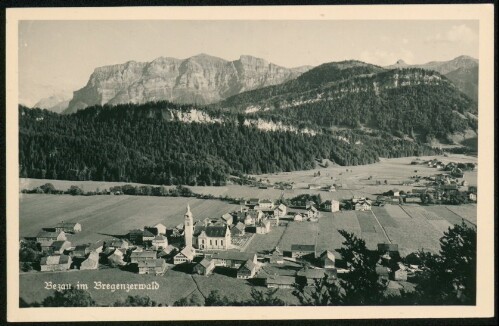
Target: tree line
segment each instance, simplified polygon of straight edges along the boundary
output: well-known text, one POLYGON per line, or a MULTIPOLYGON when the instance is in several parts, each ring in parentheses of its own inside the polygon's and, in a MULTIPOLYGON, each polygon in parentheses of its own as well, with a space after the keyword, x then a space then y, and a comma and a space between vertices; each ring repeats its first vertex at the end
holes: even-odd
POLYGON ((228 114, 229 118, 226 123, 186 123, 164 118, 173 110, 188 110, 189 106, 180 106, 166 102, 139 105, 97 106, 88 108, 71 115, 61 115, 38 109, 19 108, 20 124, 19 143, 20 176, 25 177, 83 181, 87 180, 132 182, 169 185, 224 185, 230 176, 296 171, 314 168, 316 159, 328 158, 339 165, 356 165, 374 163, 381 157, 394 157, 435 154, 436 151, 427 146, 410 141, 382 137, 382 133, 373 135, 359 131, 324 132, 314 136, 306 134, 289 132, 269 132, 242 125, 235 115, 228 114))

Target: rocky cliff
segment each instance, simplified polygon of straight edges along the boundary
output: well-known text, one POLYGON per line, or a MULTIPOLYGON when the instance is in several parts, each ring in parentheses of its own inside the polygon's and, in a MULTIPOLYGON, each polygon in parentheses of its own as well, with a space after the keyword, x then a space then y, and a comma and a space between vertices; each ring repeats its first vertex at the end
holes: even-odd
POLYGON ((180 103, 208 104, 216 102, 241 92, 278 84, 294 79, 310 68, 302 67, 291 69, 285 68, 251 56, 241 56, 238 60, 230 61, 204 54, 200 54, 183 60, 174 58, 164 57, 157 58, 151 62, 139 62, 131 61, 121 64, 96 68, 90 77, 86 86, 74 93, 73 97, 64 113, 73 113, 86 107, 94 105, 132 103, 141 103, 164 100, 180 103))

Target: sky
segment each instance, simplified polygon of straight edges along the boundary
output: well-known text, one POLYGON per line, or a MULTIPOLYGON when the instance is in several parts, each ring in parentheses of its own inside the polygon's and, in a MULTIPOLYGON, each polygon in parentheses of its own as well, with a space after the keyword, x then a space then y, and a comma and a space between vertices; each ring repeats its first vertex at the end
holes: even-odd
POLYGON ((41 98, 60 93, 70 94, 74 91, 83 87, 96 67, 133 61, 149 61, 162 56, 184 59, 200 53, 204 53, 228 60, 237 60, 242 54, 256 56, 278 65, 290 68, 305 65, 315 66, 327 62, 355 59, 382 66, 392 64, 401 59, 410 64, 449 60, 461 55, 467 55, 478 58, 478 21, 465 20, 387 21, 347 21, 161 21, 157 20, 135 21, 19 21, 19 99, 22 104, 33 105, 41 98))

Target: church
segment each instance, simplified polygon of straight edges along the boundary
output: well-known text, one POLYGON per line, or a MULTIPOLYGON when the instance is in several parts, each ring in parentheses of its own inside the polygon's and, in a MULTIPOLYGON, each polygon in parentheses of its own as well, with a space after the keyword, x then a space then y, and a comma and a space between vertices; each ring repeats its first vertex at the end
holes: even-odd
POLYGON ((231 233, 228 225, 224 223, 208 224, 204 226, 196 227, 196 234, 194 234, 194 229, 193 216, 188 204, 185 216, 184 230, 185 244, 186 247, 194 247, 203 250, 226 250, 230 248, 231 244, 231 233))

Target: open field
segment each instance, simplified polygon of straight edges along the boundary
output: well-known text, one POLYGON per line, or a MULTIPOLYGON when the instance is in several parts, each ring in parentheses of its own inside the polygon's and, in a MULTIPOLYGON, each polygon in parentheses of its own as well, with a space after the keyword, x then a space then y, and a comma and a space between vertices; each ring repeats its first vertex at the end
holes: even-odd
POLYGON ((278 226, 276 227, 272 227, 270 232, 267 234, 255 234, 249 245, 244 250, 245 252, 264 253, 262 252, 273 250, 278 244, 278 243, 286 229, 286 226, 278 226))
POLYGON ((118 196, 80 196, 58 195, 22 194, 20 201, 20 237, 34 237, 42 227, 50 227, 61 221, 71 222, 76 221, 82 224, 82 232, 70 236, 69 240, 75 243, 93 242, 111 235, 122 235, 134 228, 141 228, 147 225, 153 225, 160 222, 170 228, 183 222, 187 204, 189 204, 195 220, 207 218, 219 217, 226 212, 234 210, 239 207, 219 200, 204 200, 192 198, 172 197, 118 196))
POLYGON ((304 221, 302 222, 290 222, 287 227, 281 240, 280 240, 278 245, 281 251, 290 250, 292 244, 315 245, 316 241, 319 223, 304 221))
MULTIPOLYGON (((271 182, 295 182, 296 188, 302 188, 309 184, 323 184, 342 183, 346 184, 348 189, 368 196, 392 189, 395 185, 401 190, 409 191, 413 187, 399 185, 400 181, 408 180, 409 176, 415 175, 415 169, 420 176, 428 176, 440 173, 437 169, 429 167, 425 165, 411 165, 410 163, 418 157, 406 157, 404 158, 394 158, 390 159, 380 158, 380 162, 368 165, 354 166, 347 166, 331 165, 326 168, 319 167, 313 170, 288 172, 273 174, 255 175, 256 178, 270 181, 271 182), (387 180, 388 185, 375 185, 376 180, 382 181, 387 180), (313 177, 318 171, 322 175, 313 177), (369 176, 373 176, 371 180, 368 180, 369 176)), ((442 156, 435 156, 419 157, 421 161, 428 160, 435 158, 445 163, 452 162, 477 163, 477 157, 455 154, 449 154, 448 157, 442 156)), ((477 185, 477 171, 464 172, 464 179, 471 185, 477 185)))
MULTIPOLYGON (((266 189, 260 189, 256 187, 237 185, 229 185, 220 187, 212 186, 197 186, 189 187, 193 192, 201 194, 208 194, 216 196, 228 196, 234 198, 267 198, 276 200, 282 196, 290 198, 303 194, 321 194, 323 200, 331 199, 340 200, 360 196, 374 198, 379 194, 394 188, 406 191, 413 189, 413 186, 403 186, 400 182, 408 180, 410 176, 416 175, 423 176, 430 176, 440 173, 436 168, 431 168, 425 165, 413 165, 409 164, 418 157, 404 157, 389 159, 381 158, 379 162, 373 164, 357 166, 340 166, 333 164, 326 168, 320 167, 312 170, 288 172, 283 172, 274 174, 254 175, 255 178, 273 183, 278 182, 294 182, 294 189, 288 190, 282 190, 270 188, 266 189), (308 184, 330 185, 334 183, 339 184, 345 184, 345 188, 332 192, 308 189, 308 184), (376 181, 380 181, 382 185, 376 185, 376 181), (320 176, 313 176, 320 171, 320 176), (383 184, 386 179, 387 185, 383 184)), ((30 179, 20 178, 20 189, 31 189, 49 182, 53 184, 56 189, 66 190, 72 185, 76 185, 86 191, 91 191, 108 189, 113 186, 127 184, 123 182, 77 181, 70 181, 39 179, 30 179)), ((470 162, 477 163, 476 157, 455 154, 451 154, 447 157, 438 156, 419 157, 420 161, 429 160, 435 158, 445 163, 452 162, 470 162)), ((464 172, 464 179, 471 185, 477 185, 477 171, 464 172)), ((129 183, 133 185, 142 185, 135 183, 129 183)), ((167 189, 174 186, 166 186, 167 189)))

